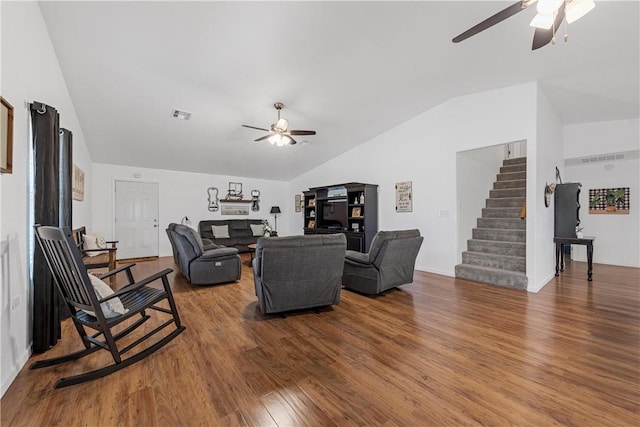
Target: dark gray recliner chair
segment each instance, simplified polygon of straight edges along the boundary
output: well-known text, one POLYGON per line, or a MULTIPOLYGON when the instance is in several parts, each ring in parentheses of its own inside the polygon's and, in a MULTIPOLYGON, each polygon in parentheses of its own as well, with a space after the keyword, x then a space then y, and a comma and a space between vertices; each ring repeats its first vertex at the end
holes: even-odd
POLYGON ((330 305, 339 303, 346 246, 346 236, 342 234, 310 235, 258 239, 253 265, 255 289, 261 312, 267 314, 330 305))
POLYGON ((415 266, 415 261, 423 240, 418 229, 412 230, 388 231, 380 231, 374 236, 368 253, 364 254, 359 252, 348 250, 346 252, 343 276, 343 283, 347 289, 367 294, 379 294, 388 289, 412 282, 415 266))
MULTIPOLYGON (((194 237, 199 243, 199 247, 200 245, 204 251, 220 248, 225 246, 214 244, 210 239, 204 239, 196 232, 194 237)), ((177 251, 177 247, 174 243, 172 233, 169 233, 169 231, 174 231, 176 226, 180 226, 181 224, 174 223, 170 223, 166 231, 172 246, 173 252, 173 256, 175 264, 179 266, 179 259, 177 251)))
POLYGON ((166 231, 173 248, 175 262, 181 272, 191 284, 202 285, 217 284, 239 280, 241 276, 241 260, 237 249, 219 246, 206 250, 198 233, 189 227, 172 223, 166 231))

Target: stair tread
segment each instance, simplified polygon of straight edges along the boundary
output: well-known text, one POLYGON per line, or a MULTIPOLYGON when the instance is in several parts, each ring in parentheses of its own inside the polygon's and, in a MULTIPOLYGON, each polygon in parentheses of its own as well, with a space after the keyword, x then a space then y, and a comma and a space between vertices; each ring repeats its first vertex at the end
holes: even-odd
POLYGON ((514 245, 519 245, 526 246, 526 242, 503 241, 481 239, 468 239, 478 242, 486 244, 488 243, 491 244, 501 243, 514 245))
POLYGON ((518 276, 526 277, 526 273, 509 270, 500 269, 496 268, 481 266, 473 264, 466 264, 462 263, 457 265, 463 267, 468 268, 475 269, 488 272, 505 273, 513 275, 518 276))
POLYGON ((492 258, 504 258, 516 260, 522 260, 526 259, 526 256, 503 255, 500 254, 488 253, 485 252, 471 251, 468 250, 463 253, 466 253, 476 255, 486 256, 492 258))
POLYGON ((490 198, 491 200, 504 199, 526 199, 526 196, 510 196, 508 197, 498 197, 490 198))
POLYGON ((474 229, 483 230, 502 231, 518 231, 525 232, 526 230, 527 229, 509 228, 496 228, 478 227, 474 227, 474 229))

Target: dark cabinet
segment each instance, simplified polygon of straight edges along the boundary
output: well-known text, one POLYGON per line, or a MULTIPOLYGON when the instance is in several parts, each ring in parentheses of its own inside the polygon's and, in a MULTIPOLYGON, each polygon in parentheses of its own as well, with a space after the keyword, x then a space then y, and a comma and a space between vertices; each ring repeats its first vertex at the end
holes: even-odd
POLYGON ((363 233, 345 233, 347 241, 347 249, 350 250, 362 252, 365 253, 365 241, 363 233))
POLYGON ((368 251, 373 237, 378 232, 378 202, 377 185, 358 183, 348 183, 324 187, 314 187, 304 192, 305 207, 304 212, 304 234, 333 233, 345 233, 347 240, 347 249, 363 252, 368 251))
POLYGON ((576 227, 580 224, 579 213, 580 206, 579 199, 581 183, 567 183, 565 184, 557 184, 555 188, 554 197, 554 208, 555 212, 554 219, 554 231, 555 237, 576 238, 576 227))

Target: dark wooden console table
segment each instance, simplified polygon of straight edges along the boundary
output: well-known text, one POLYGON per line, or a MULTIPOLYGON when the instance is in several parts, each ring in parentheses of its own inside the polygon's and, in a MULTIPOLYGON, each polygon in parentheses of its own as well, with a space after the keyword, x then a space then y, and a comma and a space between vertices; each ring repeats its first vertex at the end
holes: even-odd
POLYGON ((595 237, 570 238, 572 237, 554 237, 554 240, 556 248, 556 257, 555 276, 559 276, 559 271, 564 271, 564 246, 568 244, 569 245, 575 244, 582 245, 586 245, 587 249, 588 275, 588 281, 592 281, 593 244, 595 237))

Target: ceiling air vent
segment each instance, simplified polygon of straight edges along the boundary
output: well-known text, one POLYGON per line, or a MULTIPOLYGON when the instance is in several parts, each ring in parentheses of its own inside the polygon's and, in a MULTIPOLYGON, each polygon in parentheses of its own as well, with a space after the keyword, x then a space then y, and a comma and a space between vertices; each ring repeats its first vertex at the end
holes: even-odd
POLYGON ((172 117, 175 118, 183 120, 189 120, 191 117, 192 113, 187 112, 176 109, 175 108, 172 112, 172 117))

